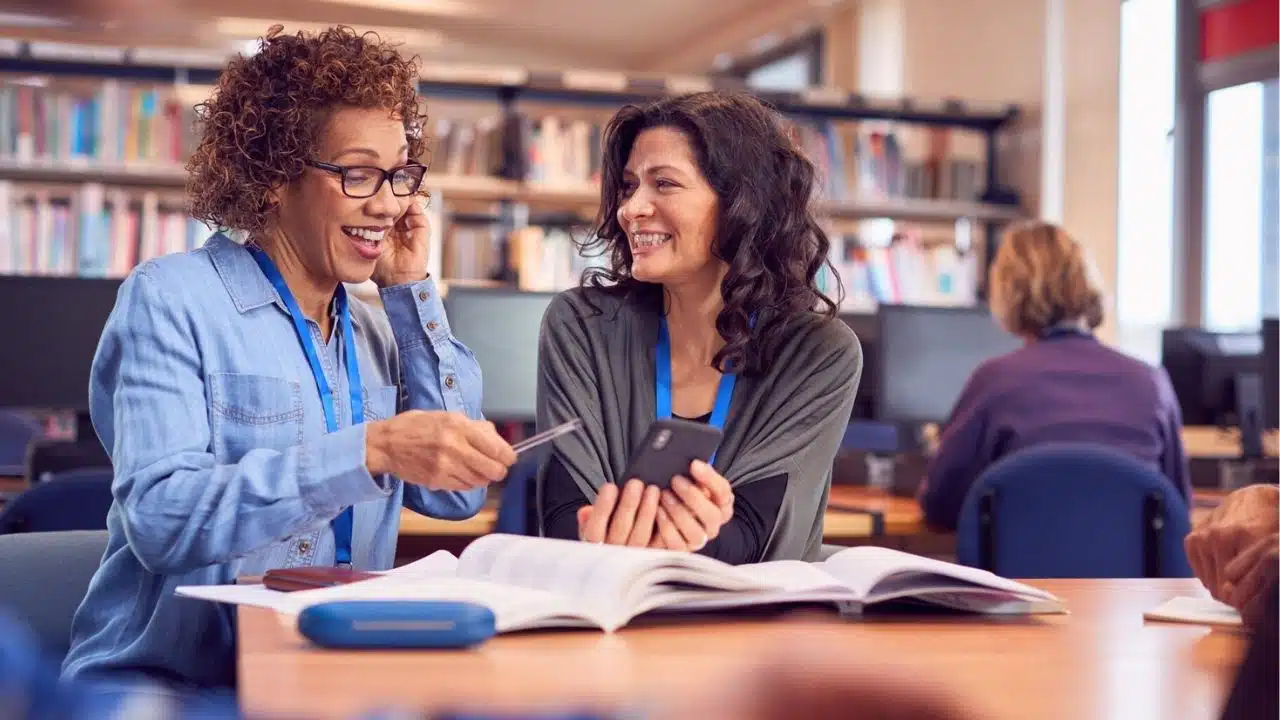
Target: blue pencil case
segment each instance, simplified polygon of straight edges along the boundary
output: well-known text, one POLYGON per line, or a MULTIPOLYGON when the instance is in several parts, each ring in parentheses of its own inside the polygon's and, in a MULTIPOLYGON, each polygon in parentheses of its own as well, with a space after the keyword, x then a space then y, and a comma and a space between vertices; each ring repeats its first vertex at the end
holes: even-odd
POLYGON ((464 649, 481 644, 496 633, 496 617, 490 608, 481 605, 462 602, 430 601, 337 601, 308 606, 298 616, 297 626, 300 634, 319 647, 343 649, 464 649))

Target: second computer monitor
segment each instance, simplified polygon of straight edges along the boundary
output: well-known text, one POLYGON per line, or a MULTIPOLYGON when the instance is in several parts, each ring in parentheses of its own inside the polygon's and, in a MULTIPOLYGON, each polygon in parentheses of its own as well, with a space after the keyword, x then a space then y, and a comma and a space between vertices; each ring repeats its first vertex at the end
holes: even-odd
POLYGON ((985 308, 947 308, 898 305, 881 305, 878 311, 879 321, 876 342, 879 369, 875 403, 877 420, 908 424, 945 422, 968 379, 975 369, 986 360, 1012 351, 1021 346, 1020 341, 1002 329, 985 308))
POLYGON ((7 324, 8 336, 0 346, 0 407, 37 408, 87 412, 90 371, 104 327, 116 302, 121 280, 117 278, 92 278, 37 276, 2 276, 0 280, 0 306, 10 311, 7 324))
POLYGON ((538 341, 542 319, 554 293, 530 292, 508 289, 455 287, 450 289, 444 304, 453 335, 475 354, 483 376, 482 412, 491 420, 531 421, 535 419, 538 358, 538 341))

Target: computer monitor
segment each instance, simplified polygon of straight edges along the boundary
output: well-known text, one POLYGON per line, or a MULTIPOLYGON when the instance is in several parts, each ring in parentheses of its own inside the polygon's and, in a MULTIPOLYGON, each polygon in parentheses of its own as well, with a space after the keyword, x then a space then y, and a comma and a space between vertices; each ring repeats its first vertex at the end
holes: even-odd
POLYGON ((1021 341, 1003 330, 985 308, 951 308, 898 305, 881 305, 878 312, 879 322, 876 340, 879 372, 876 394, 876 417, 883 421, 907 424, 944 423, 972 372, 985 361, 1021 347, 1021 341))
POLYGON ((1280 428, 1280 318, 1263 318, 1262 327, 1262 365, 1261 370, 1263 395, 1262 399, 1263 423, 1265 429, 1274 430, 1280 428))
POLYGON ((1255 380, 1261 369, 1262 339, 1260 332, 1215 332, 1199 328, 1166 328, 1162 334, 1161 362, 1168 375, 1179 403, 1184 425, 1235 426, 1240 422, 1239 398, 1237 391, 1237 378, 1253 375, 1255 380))
POLYGON ((453 335, 476 355, 483 377, 483 394, 482 409, 486 417, 495 420, 532 422, 535 418, 539 335, 543 316, 555 293, 530 292, 504 288, 451 287, 445 299, 444 305, 453 335))
POLYGON ((875 388, 877 373, 877 361, 875 347, 875 339, 879 321, 875 313, 840 313, 840 319, 853 330, 859 341, 862 353, 863 365, 852 415, 853 419, 866 420, 874 420, 875 388))
POLYGON ((27 276, 0 276, 0 307, 6 308, 9 327, 6 340, 0 344, 0 406, 7 407, 74 411, 87 415, 90 370, 104 326, 115 303, 121 279, 27 276))

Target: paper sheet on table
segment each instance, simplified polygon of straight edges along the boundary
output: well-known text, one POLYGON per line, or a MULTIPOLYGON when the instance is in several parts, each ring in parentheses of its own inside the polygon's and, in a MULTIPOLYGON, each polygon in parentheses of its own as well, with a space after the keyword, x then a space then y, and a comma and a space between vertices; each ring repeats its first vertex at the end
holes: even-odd
POLYGON ((1157 607, 1144 613, 1144 619, 1157 621, 1207 625, 1221 627, 1242 627, 1242 621, 1238 612, 1232 607, 1209 597, 1180 596, 1171 599, 1157 607))

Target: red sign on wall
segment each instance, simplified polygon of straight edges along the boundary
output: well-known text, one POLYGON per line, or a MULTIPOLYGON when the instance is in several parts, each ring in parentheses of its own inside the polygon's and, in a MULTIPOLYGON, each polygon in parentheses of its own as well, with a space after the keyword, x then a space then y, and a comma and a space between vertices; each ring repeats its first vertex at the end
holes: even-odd
POLYGON ((1201 62, 1227 59, 1280 44, 1280 0, 1241 0, 1213 5, 1200 13, 1200 58, 1201 62))

